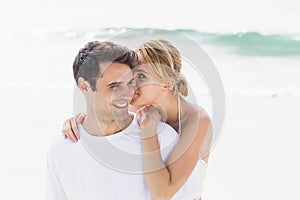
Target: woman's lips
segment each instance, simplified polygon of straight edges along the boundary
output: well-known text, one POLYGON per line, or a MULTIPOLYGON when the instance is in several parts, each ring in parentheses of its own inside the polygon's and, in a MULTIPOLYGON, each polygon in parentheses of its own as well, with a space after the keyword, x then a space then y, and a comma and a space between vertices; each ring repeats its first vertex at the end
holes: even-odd
POLYGON ((134 94, 134 98, 135 97, 139 96, 139 92, 135 92, 134 94))

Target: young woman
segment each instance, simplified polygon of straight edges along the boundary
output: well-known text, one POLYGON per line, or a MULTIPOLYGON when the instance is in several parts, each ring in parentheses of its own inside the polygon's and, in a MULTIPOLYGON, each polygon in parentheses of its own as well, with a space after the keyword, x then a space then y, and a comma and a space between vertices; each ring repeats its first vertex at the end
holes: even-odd
MULTIPOLYGON (((202 107, 193 105, 183 98, 188 95, 187 83, 181 72, 181 57, 179 51, 168 41, 161 39, 156 39, 144 43, 137 51, 141 64, 134 69, 134 74, 137 87, 134 97, 131 103, 132 108, 136 111, 138 121, 142 129, 142 134, 143 138, 142 142, 144 154, 152 156, 144 156, 144 165, 147 184, 150 192, 153 199, 171 199, 175 194, 187 181, 192 173, 200 173, 199 180, 195 185, 201 194, 202 186, 196 184, 202 184, 207 166, 210 147, 211 136, 211 121, 209 115, 202 107), (180 136, 180 138, 165 164, 161 159, 156 127, 159 120, 168 124, 176 130, 180 136)), ((65 122, 63 130, 64 136, 74 141, 78 141, 79 137, 76 123, 80 123, 85 115, 80 115, 79 117, 70 119, 65 122)))

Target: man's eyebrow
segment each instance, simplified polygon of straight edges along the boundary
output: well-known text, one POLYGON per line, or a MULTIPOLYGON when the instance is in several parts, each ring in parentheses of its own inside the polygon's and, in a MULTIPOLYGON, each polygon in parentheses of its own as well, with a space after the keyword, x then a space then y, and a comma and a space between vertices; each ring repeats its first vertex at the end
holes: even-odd
POLYGON ((132 79, 130 79, 128 83, 129 83, 135 80, 134 76, 132 79))
POLYGON ((110 83, 106 86, 109 87, 110 87, 122 84, 124 82, 113 82, 111 83, 110 83))

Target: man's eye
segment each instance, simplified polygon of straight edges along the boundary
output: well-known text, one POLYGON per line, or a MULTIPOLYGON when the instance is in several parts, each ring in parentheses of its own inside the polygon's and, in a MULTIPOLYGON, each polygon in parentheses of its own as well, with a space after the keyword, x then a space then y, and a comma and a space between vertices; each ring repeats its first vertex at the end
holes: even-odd
POLYGON ((117 84, 110 87, 112 89, 117 89, 121 87, 121 85, 117 84))
POLYGON ((130 85, 131 85, 135 84, 135 80, 133 79, 127 83, 130 85))

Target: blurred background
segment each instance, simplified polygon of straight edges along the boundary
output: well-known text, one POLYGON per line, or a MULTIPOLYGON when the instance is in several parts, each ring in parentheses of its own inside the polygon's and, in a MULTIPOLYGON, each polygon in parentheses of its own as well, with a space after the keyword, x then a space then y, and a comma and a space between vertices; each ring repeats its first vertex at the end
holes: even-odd
MULTIPOLYGON (((226 118, 221 137, 211 155, 208 174, 205 182, 203 200, 246 200, 260 199, 264 200, 299 199, 300 162, 296 152, 299 152, 300 132, 299 123, 300 101, 300 27, 298 23, 300 6, 297 0, 276 1, 264 0, 241 1, 235 0, 225 1, 162 1, 154 0, 102 1, 90 0, 84 1, 68 0, 56 1, 45 0, 39 1, 35 0, 19 1, 13 0, 0 3, 0 35, 1 73, 0 86, 1 90, 0 109, 1 132, 0 147, 0 199, 10 200, 23 199, 44 199, 45 177, 45 165, 48 148, 53 138, 59 135, 64 120, 73 115, 73 97, 74 81, 72 75, 72 62, 79 49, 87 42, 93 40, 102 40, 138 28, 160 28, 175 31, 185 35, 200 45, 213 61, 223 82, 226 96, 226 118)), ((211 112, 209 95, 202 80, 193 77, 193 70, 188 67, 183 67, 193 93, 198 97, 198 103, 204 105, 211 112)))

